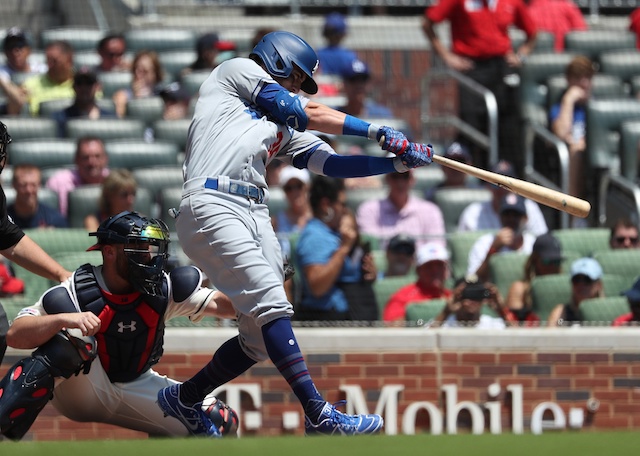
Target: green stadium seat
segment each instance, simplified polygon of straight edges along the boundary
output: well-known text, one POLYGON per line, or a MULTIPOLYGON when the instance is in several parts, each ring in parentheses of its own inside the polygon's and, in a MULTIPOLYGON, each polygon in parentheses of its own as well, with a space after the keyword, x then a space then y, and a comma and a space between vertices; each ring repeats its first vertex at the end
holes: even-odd
POLYGON ((153 125, 154 135, 156 140, 166 140, 174 142, 178 147, 180 151, 184 151, 186 146, 188 130, 191 122, 191 119, 169 120, 162 120, 155 121, 153 125))
POLYGON ((83 136, 95 136, 100 138, 104 141, 116 139, 144 139, 144 135, 146 126, 143 121, 136 119, 120 119, 110 118, 108 119, 98 119, 94 120, 88 119, 72 119, 67 122, 66 131, 66 137, 70 138, 77 139, 83 136))
MULTIPOLYGON (((176 165, 171 166, 160 166, 136 168, 132 171, 138 185, 149 190, 154 197, 154 201, 161 202, 160 193, 163 188, 181 188, 183 181, 182 170, 180 166, 176 165)), ((163 218, 167 214, 162 214, 163 218)))
MULTIPOLYGON (((555 52, 555 37, 551 32, 539 31, 536 36, 535 46, 532 52, 534 53, 549 52, 555 52)), ((516 28, 509 28, 509 36, 511 40, 512 48, 515 52, 526 40, 526 34, 523 30, 516 28)))
POLYGON ((98 79, 101 83, 103 95, 106 98, 111 98, 116 91, 130 88, 132 80, 132 72, 102 72, 98 74, 98 79))
POLYGON ((391 296, 401 288, 411 283, 415 282, 417 278, 415 274, 410 274, 405 276, 383 278, 376 280, 373 284, 374 291, 379 310, 380 319, 382 317, 385 307, 391 296))
POLYGON ((580 305, 580 309, 585 323, 599 326, 610 325, 617 317, 630 311, 629 308, 627 298, 623 296, 610 296, 612 297, 595 298, 582 301, 580 305))
POLYGON ((361 204, 366 201, 385 199, 388 194, 388 188, 377 188, 373 189, 365 188, 360 189, 356 188, 357 189, 348 189, 346 192, 346 201, 347 205, 352 211, 356 212, 361 204))
POLYGON ((606 52, 626 49, 630 50, 636 48, 636 37, 631 31, 599 30, 586 30, 584 31, 574 31, 568 32, 565 36, 565 51, 587 56, 595 62, 599 62, 600 56, 606 52))
POLYGON ((42 138, 56 138, 58 135, 58 129, 57 124, 53 119, 47 118, 17 117, 1 117, 0 121, 6 125, 13 141, 12 145, 17 143, 18 141, 42 138))
POLYGON ((513 282, 524 279, 524 267, 530 255, 517 252, 508 252, 494 255, 490 258, 489 267, 490 281, 497 286, 503 298, 506 299, 507 294, 513 282))
MULTIPOLYGON (((88 263, 97 266, 103 263, 101 251, 81 251, 77 252, 62 252, 51 257, 69 271, 74 271, 82 265, 88 263)), ((49 286, 52 287, 58 284, 58 282, 49 280, 49 286)), ((91 238, 95 244, 96 237, 91 237, 91 238)))
POLYGON ((180 80, 181 86, 186 90, 193 96, 197 95, 202 84, 209 76, 212 73, 209 71, 195 71, 187 74, 183 76, 180 80))
POLYGON ((169 215, 168 210, 171 208, 179 208, 182 197, 182 187, 181 185, 177 187, 168 187, 161 189, 159 197, 160 211, 159 218, 163 220, 167 225, 170 232, 175 232, 175 219, 169 215))
POLYGON ((103 30, 91 28, 64 28, 54 28, 44 29, 41 33, 42 48, 52 41, 59 40, 63 40, 69 42, 73 48, 75 52, 92 50, 90 51, 95 51, 98 43, 106 34, 103 30))
POLYGON ((550 313, 556 305, 568 302, 571 297, 571 280, 569 274, 552 274, 554 275, 537 276, 531 282, 531 287, 532 309, 539 317, 542 323, 546 323, 550 313))
POLYGON ((413 174, 415 181, 414 189, 423 194, 428 190, 434 187, 444 181, 444 176, 441 167, 434 165, 418 168, 413 170, 413 174))
POLYGON ((481 230, 483 231, 465 232, 453 232, 447 235, 447 244, 450 254, 450 265, 452 278, 455 280, 463 278, 467 271, 469 251, 478 238, 485 234, 492 232, 491 230, 481 230))
POLYGON ((97 67, 101 62, 101 58, 99 54, 94 50, 85 50, 87 51, 75 52, 73 58, 75 67, 78 68, 86 67, 93 68, 97 67))
MULTIPOLYGON (((625 85, 629 86, 633 77, 640 74, 640 53, 635 49, 629 49, 627 50, 622 50, 608 51, 600 55, 600 73, 618 76, 622 80, 625 85)), ((626 92, 630 93, 630 87, 626 87, 626 92)))
POLYGON ((197 54, 195 50, 190 51, 186 50, 180 50, 178 51, 168 51, 160 52, 158 56, 164 70, 168 73, 168 77, 173 80, 179 80, 180 72, 185 68, 192 64, 197 59, 197 54))
POLYGON ((274 216, 287 208, 288 204, 285 193, 281 187, 274 186, 269 188, 269 199, 267 202, 271 216, 274 216))
POLYGON ((623 122, 620 131, 620 167, 621 175, 634 182, 638 177, 638 150, 640 143, 640 120, 623 122))
POLYGON ((51 117, 52 114, 56 112, 64 109, 72 105, 74 100, 72 99, 56 99, 45 101, 40 103, 39 112, 39 117, 51 117))
POLYGON ((405 320, 413 324, 420 326, 428 322, 437 316, 442 310, 446 304, 446 299, 432 299, 432 300, 412 302, 407 305, 406 310, 405 320))
POLYGON ((36 139, 16 141, 12 142, 8 156, 8 163, 13 166, 20 164, 33 164, 41 168, 63 167, 64 166, 73 165, 76 146, 76 142, 70 139, 54 138, 49 138, 45 139, 36 139))
MULTIPOLYGON (((68 196, 68 214, 69 226, 72 228, 84 228, 84 220, 87 215, 98 213, 98 203, 101 192, 101 185, 87 185, 75 189, 70 192, 68 196)), ((152 216, 153 207, 152 196, 150 191, 144 188, 138 188, 136 194, 134 209, 144 215, 152 216)))
POLYGON ((625 278, 627 286, 625 288, 630 288, 634 281, 640 274, 640 249, 614 249, 610 250, 602 250, 595 253, 594 257, 600 264, 605 274, 614 274, 625 278))
POLYGON ((140 140, 133 140, 124 139, 120 140, 109 140, 105 142, 105 149, 109 157, 109 164, 110 168, 126 168, 131 170, 139 168, 146 168, 154 166, 178 166, 178 149, 174 143, 167 141, 155 141, 151 143, 140 140))
POLYGON ((492 200, 492 192, 487 188, 444 188, 440 189, 435 193, 434 200, 436 204, 442 212, 445 225, 445 229, 447 233, 452 233, 456 231, 458 226, 458 222, 461 214, 468 205, 477 202, 486 202, 492 200))
POLYGON ((197 38, 195 30, 177 29, 164 28, 150 29, 135 28, 125 32, 125 37, 128 51, 137 52, 143 50, 152 50, 158 53, 168 51, 183 50, 194 51, 197 38))
POLYGON ((126 104, 126 118, 131 119, 137 119, 143 121, 146 125, 151 126, 156 121, 162 119, 164 107, 164 103, 161 97, 157 96, 141 98, 129 99, 126 104))
POLYGON ((558 240, 562 247, 563 254, 567 255, 572 252, 580 257, 585 256, 592 256, 595 252, 609 249, 609 244, 610 230, 607 228, 595 228, 573 229, 556 229, 551 232, 558 240))

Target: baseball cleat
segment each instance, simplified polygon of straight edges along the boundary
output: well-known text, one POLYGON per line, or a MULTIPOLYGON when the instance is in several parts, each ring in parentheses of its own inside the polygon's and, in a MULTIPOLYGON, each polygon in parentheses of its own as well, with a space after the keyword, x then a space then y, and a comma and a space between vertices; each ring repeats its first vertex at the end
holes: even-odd
POLYGON ((218 437, 222 436, 221 432, 202 409, 201 402, 197 403, 192 406, 186 406, 180 401, 179 394, 180 385, 176 384, 162 389, 158 392, 158 404, 165 416, 170 416, 175 418, 182 422, 191 435, 201 436, 218 437))
POLYGON ((347 415, 337 410, 335 406, 327 402, 324 406, 316 423, 313 423, 309 417, 305 417, 305 435, 321 434, 328 435, 344 435, 375 434, 382 428, 384 423, 383 419, 380 415, 374 414, 347 415))

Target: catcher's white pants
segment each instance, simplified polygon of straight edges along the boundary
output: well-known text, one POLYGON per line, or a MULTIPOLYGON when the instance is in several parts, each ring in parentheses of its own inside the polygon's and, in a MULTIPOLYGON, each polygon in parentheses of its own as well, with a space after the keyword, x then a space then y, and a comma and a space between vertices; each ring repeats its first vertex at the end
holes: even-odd
POLYGON ((174 417, 165 417, 162 411, 156 403, 158 391, 177 382, 150 369, 134 381, 125 383, 111 383, 97 357, 93 362, 89 373, 58 380, 53 395, 52 403, 57 410, 69 419, 82 422, 103 422, 146 433, 152 436, 187 436, 188 432, 185 426, 174 417))

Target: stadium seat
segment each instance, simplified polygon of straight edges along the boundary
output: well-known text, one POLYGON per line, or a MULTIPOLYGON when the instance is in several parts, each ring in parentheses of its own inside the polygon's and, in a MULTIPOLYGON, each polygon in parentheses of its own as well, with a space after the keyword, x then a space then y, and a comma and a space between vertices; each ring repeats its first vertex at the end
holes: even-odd
MULTIPOLYGON (((68 196, 68 214, 69 226, 72 228, 84 228, 84 220, 87 215, 98 213, 98 203, 101 192, 101 185, 87 185, 75 189, 70 192, 68 196)), ((134 209, 144 215, 152 216, 153 205, 151 193, 146 188, 138 188, 136 193, 134 209)))
MULTIPOLYGON (((141 167, 133 170, 133 174, 138 186, 148 189, 156 202, 160 203, 161 199, 160 194, 162 189, 167 188, 181 187, 183 183, 182 169, 179 165, 167 166, 141 167)), ((163 219, 167 214, 161 214, 163 219)))
POLYGON ((491 230, 482 230, 484 231, 462 232, 452 232, 447 235, 447 244, 450 254, 450 266, 452 278, 455 280, 463 278, 465 276, 468 264, 468 256, 471 248, 478 238, 485 234, 492 232, 491 230))
POLYGON ((102 88, 103 96, 107 98, 111 98, 115 92, 121 89, 126 89, 130 88, 132 80, 132 72, 102 72, 98 74, 98 80, 100 81, 102 88))
POLYGON ((627 298, 623 296, 610 296, 612 297, 594 298, 581 301, 580 308, 585 324, 589 324, 601 326, 608 326, 619 316, 630 312, 629 308, 627 298))
POLYGON ((23 84, 25 80, 26 80, 34 76, 37 76, 37 73, 25 72, 14 72, 11 76, 11 81, 15 84, 19 86, 23 84))
POLYGON ((197 54, 195 50, 190 51, 186 50, 182 50, 178 51, 168 51, 160 52, 158 55, 160 62, 167 75, 165 79, 169 79, 178 81, 182 70, 192 64, 197 59, 197 54))
POLYGON ((413 170, 413 174, 415 181, 414 189, 418 191, 424 195, 425 192, 439 184, 445 179, 441 167, 433 165, 419 168, 413 170))
MULTIPOLYGON (((79 251, 77 252, 62 252, 52 256, 59 264, 69 271, 74 271, 84 264, 88 263, 95 266, 101 265, 103 263, 101 251, 79 251)), ((60 283, 49 279, 49 286, 52 287, 60 283)), ((95 244, 96 238, 95 237, 91 237, 91 238, 95 244)))
POLYGON ((634 182, 638 177, 638 154, 640 142, 640 120, 623 122, 620 129, 620 167, 621 175, 634 182))
POLYGON ((74 99, 57 99, 53 100, 49 100, 41 102, 39 106, 39 116, 47 118, 51 116, 54 112, 60 111, 68 107, 73 104, 74 99))
POLYGON ((158 216, 161 219, 167 224, 170 232, 175 232, 175 219, 169 215, 168 210, 171 208, 179 208, 182 197, 182 189, 181 185, 176 187, 167 187, 160 190, 160 202, 159 200, 160 208, 160 212, 158 216))
POLYGON ((109 119, 98 119, 94 120, 88 119, 72 119, 67 122, 66 131, 66 136, 70 138, 77 139, 83 136, 95 136, 100 138, 104 141, 126 138, 144 140, 145 124, 143 121, 136 119, 119 119, 111 118, 109 119))
POLYGON ((624 291, 630 288, 638 275, 638 273, 634 278, 629 280, 630 275, 617 274, 604 271, 601 281, 602 281, 603 289, 605 296, 618 296, 624 291))
POLYGON ((381 319, 385 307, 388 302, 390 297, 401 288, 411 283, 415 282, 417 278, 415 274, 409 274, 405 276, 383 278, 376 280, 373 284, 374 291, 379 310, 379 315, 381 319))
POLYGON ((58 135, 57 124, 53 119, 47 118, 17 117, 1 117, 0 121, 6 125, 15 145, 18 141, 40 138, 56 138, 58 135))
POLYGON ((628 31, 600 30, 586 30, 584 31, 574 31, 568 32, 565 36, 565 51, 577 54, 585 55, 594 61, 599 62, 600 56, 607 51, 617 51, 625 49, 635 49, 636 45, 636 38, 634 34, 628 31))
POLYGON ((609 244, 610 230, 607 228, 586 228, 582 229, 556 229, 551 232, 558 240, 562 247, 563 254, 566 255, 572 252, 580 257, 585 256, 592 256, 597 251, 609 249, 609 244))
MULTIPOLYGON (((597 99, 610 99, 608 98, 619 99, 625 97, 624 86, 620 77, 615 75, 605 74, 596 74, 593 78, 592 95, 597 99)), ((547 108, 549 109, 555 104, 559 103, 562 95, 567 87, 567 81, 565 75, 556 75, 549 78, 547 82, 548 96, 547 108)))
POLYGON ((94 68, 98 66, 101 62, 101 58, 99 54, 94 50, 89 50, 81 52, 74 52, 74 64, 76 68, 80 68, 85 67, 94 68))
POLYGON ((491 256, 489 263, 489 267, 490 281, 497 286, 503 298, 506 299, 509 290, 513 282, 524 279, 524 267, 530 255, 517 252, 506 252, 491 256))
POLYGON ((59 40, 63 40, 69 42, 73 48, 75 52, 82 51, 95 50, 99 41, 105 36, 105 32, 99 29, 87 28, 72 28, 54 28, 44 29, 41 33, 42 48, 52 41, 59 40))
MULTIPOLYGON (((539 30, 536 36, 535 46, 532 53, 555 52, 555 37, 552 33, 539 30)), ((514 52, 526 41, 526 35, 524 31, 520 29, 511 27, 509 30, 509 35, 514 52)))
POLYGON ((445 225, 445 229, 447 233, 452 233, 457 230, 458 222, 461 214, 468 205, 475 202, 486 202, 492 200, 492 192, 487 188, 444 188, 440 189, 435 193, 434 200, 442 212, 445 225))
POLYGON ((281 187, 277 186, 269 187, 269 199, 267 202, 271 216, 274 216, 287 208, 288 204, 285 193, 281 187))
MULTIPOLYGON (((16 141, 11 144, 8 159, 9 164, 13 166, 20 164, 33 164, 41 168, 59 167, 73 165, 76 146, 76 142, 70 139, 49 138, 47 139, 37 139, 16 141)), ((10 130, 12 135, 14 132, 10 130)))
POLYGON ((626 288, 630 288, 634 281, 640 274, 640 249, 614 249, 610 250, 601 250, 596 252, 594 257, 600 264, 605 274, 614 274, 625 278, 627 284, 626 288))
POLYGON ((209 76, 212 73, 209 71, 195 71, 187 74, 183 76, 180 80, 181 86, 190 93, 192 97, 197 95, 202 84, 209 76))
POLYGON ((137 52, 143 50, 152 50, 158 52, 177 50, 183 50, 194 51, 197 37, 195 30, 177 29, 164 28, 158 29, 149 29, 135 28, 125 32, 125 37, 128 51, 137 52))
MULTIPOLYGON (((58 196, 56 192, 46 187, 43 187, 38 190, 38 201, 48 206, 57 210, 59 209, 59 200, 58 196)), ((7 188, 3 188, 6 197, 7 205, 13 204, 15 200, 16 194, 15 190, 12 186, 7 188)))
POLYGON ((408 322, 420 326, 430 321, 438 315, 446 304, 446 299, 432 299, 430 300, 413 302, 408 304, 406 308, 405 319, 408 322))
POLYGON ((619 77, 627 87, 625 89, 626 94, 631 92, 630 85, 632 78, 640 74, 640 53, 635 49, 628 49, 630 50, 610 51, 601 54, 600 59, 600 73, 614 75, 619 77))
POLYGON ((185 150, 187 139, 187 134, 191 121, 190 119, 170 120, 162 120, 155 121, 153 125, 154 135, 156 140, 166 140, 174 142, 178 147, 181 152, 185 150))
POLYGON ((95 243, 95 238, 89 236, 87 231, 82 227, 74 228, 58 228, 50 230, 34 229, 28 229, 24 231, 27 234, 50 255, 57 255, 66 252, 82 252, 95 243))
POLYGON ((385 199, 388 194, 388 188, 376 188, 372 189, 368 188, 364 188, 360 189, 356 188, 357 189, 348 189, 346 192, 346 201, 347 205, 352 211, 356 212, 361 204, 366 201, 385 199))
POLYGON ((556 305, 565 303, 569 301, 571 297, 571 280, 569 274, 555 274, 535 277, 531 282, 531 287, 532 309, 539 317, 542 323, 546 323, 550 313, 556 305))
POLYGON ((151 97, 129 99, 126 104, 126 118, 131 119, 137 119, 143 121, 147 126, 151 126, 156 121, 162 118, 164 107, 164 103, 161 97, 157 96, 151 97))
POLYGON ((167 141, 157 141, 150 143, 142 140, 114 139, 105 142, 105 149, 109 157, 109 164, 110 168, 124 168, 129 169, 146 168, 154 166, 178 166, 178 149, 174 143, 167 141))

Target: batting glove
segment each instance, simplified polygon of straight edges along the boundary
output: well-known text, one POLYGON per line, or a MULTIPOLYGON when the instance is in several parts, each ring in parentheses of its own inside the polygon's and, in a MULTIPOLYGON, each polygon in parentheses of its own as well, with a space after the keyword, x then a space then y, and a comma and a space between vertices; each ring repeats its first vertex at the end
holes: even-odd
POLYGON ((376 138, 383 150, 391 152, 397 155, 404 153, 407 149, 410 143, 404 134, 390 127, 382 126, 377 133, 376 138))
POLYGON ((400 161, 405 168, 411 169, 427 165, 432 163, 433 149, 432 144, 409 143, 409 145, 404 153, 394 158, 395 162, 400 161))

